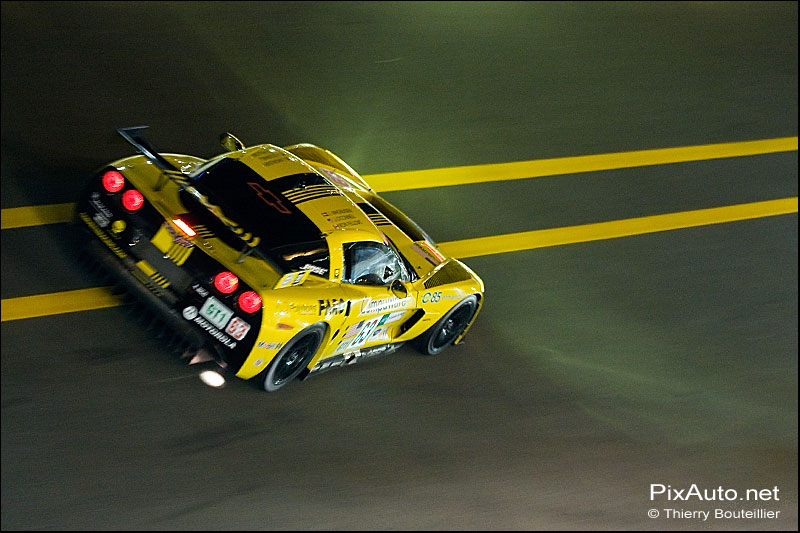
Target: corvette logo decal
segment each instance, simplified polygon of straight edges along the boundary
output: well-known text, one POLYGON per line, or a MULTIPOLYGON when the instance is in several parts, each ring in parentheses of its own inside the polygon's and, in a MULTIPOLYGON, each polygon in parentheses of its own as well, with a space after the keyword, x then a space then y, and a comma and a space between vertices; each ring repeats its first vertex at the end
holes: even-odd
POLYGON ((257 192, 258 197, 268 205, 274 208, 278 212, 284 214, 291 214, 291 210, 285 206, 283 204, 280 198, 272 191, 266 188, 263 183, 253 182, 247 182, 247 185, 257 192))

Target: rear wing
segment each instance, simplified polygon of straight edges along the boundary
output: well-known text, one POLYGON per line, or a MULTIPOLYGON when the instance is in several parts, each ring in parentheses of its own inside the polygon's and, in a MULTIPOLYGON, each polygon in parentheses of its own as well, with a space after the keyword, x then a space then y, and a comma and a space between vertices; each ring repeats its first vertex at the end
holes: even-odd
MULTIPOLYGON (((226 216, 220 207, 213 203, 195 187, 191 184, 191 180, 175 166, 165 159, 145 137, 144 133, 150 127, 146 126, 135 126, 137 127, 117 128, 118 133, 140 152, 162 170, 162 176, 172 181, 194 198, 238 237, 245 245, 237 262, 241 263, 253 250, 260 243, 260 238, 247 231, 235 221, 226 216)), ((155 187, 156 191, 160 190, 166 181, 161 178, 155 187)))
POLYGON ((173 165, 157 152, 154 146, 146 139, 144 133, 150 126, 135 126, 137 127, 118 128, 117 132, 127 141, 146 157, 163 170, 179 172, 179 169, 173 165))

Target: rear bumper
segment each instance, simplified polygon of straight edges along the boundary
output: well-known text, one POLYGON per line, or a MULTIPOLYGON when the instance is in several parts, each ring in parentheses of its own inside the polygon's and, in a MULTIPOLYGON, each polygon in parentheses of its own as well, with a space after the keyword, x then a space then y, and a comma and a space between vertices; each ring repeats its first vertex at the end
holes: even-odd
POLYGON ((112 255, 106 246, 94 238, 84 244, 83 250, 85 257, 96 264, 103 272, 111 276, 116 285, 132 296, 135 302, 146 310, 145 316, 150 314, 148 324, 159 330, 159 334, 175 340, 176 347, 180 348, 184 355, 193 355, 205 348, 223 368, 228 365, 219 350, 211 343, 177 311, 171 307, 166 300, 174 299, 177 304, 175 296, 162 294, 161 298, 155 295, 134 272, 138 269, 131 258, 120 259, 112 255))

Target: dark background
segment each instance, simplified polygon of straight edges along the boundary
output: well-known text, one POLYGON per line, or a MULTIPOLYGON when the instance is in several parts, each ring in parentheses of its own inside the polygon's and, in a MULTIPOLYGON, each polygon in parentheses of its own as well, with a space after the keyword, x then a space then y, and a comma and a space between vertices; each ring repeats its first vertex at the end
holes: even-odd
MULTIPOLYGON (((123 307, 2 323, 2 529, 797 529, 797 214, 633 237, 467 259, 486 282, 486 304, 465 345, 428 359, 405 348, 389 358, 319 376, 269 395, 236 378, 213 390, 144 331, 123 307), (648 499, 651 482, 682 488, 780 488, 778 502, 674 502, 648 499), (780 510, 776 520, 666 520, 663 509, 712 510, 716 508, 780 510)), ((247 144, 311 142, 334 151, 363 174, 797 136, 797 2, 541 2, 202 2, 2 2, 2 208, 72 202, 94 168, 133 152, 114 130, 146 123, 159 150, 209 157, 219 152, 218 133, 231 130, 247 144)), ((445 241, 797 196, 797 152, 512 181, 385 193, 437 239, 445 241)), ((61 224, 2 231, 2 299, 95 286, 71 259, 72 230, 61 224)))

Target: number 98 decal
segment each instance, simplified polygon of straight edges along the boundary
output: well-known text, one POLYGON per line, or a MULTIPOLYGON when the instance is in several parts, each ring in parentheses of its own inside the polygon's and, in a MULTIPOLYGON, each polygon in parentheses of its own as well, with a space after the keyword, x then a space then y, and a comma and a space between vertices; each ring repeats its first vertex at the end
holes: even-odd
POLYGON ((422 299, 422 303, 436 303, 440 301, 442 293, 440 290, 435 292, 427 292, 423 294, 422 299))

